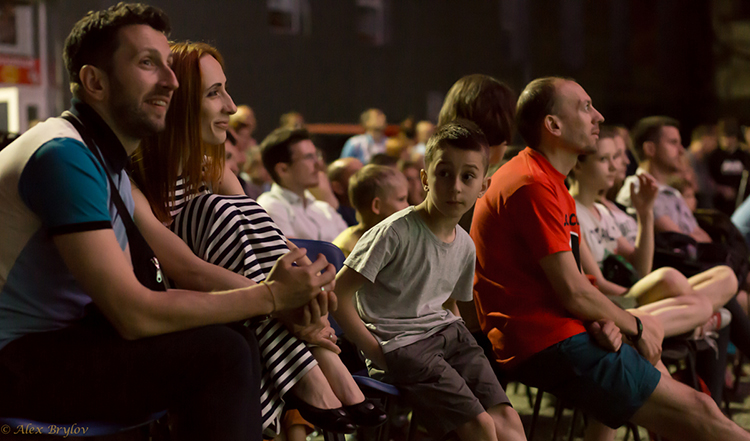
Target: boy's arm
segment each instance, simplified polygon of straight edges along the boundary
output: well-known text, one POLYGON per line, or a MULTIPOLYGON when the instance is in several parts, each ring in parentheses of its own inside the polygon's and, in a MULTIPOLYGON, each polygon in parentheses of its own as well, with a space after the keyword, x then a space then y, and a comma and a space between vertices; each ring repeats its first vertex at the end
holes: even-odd
POLYGON ((335 319, 344 331, 347 337, 378 367, 385 370, 387 368, 382 350, 379 343, 366 327, 357 312, 354 303, 354 293, 368 280, 362 275, 345 265, 339 272, 336 278, 336 292, 338 300, 338 308, 333 314, 335 319))

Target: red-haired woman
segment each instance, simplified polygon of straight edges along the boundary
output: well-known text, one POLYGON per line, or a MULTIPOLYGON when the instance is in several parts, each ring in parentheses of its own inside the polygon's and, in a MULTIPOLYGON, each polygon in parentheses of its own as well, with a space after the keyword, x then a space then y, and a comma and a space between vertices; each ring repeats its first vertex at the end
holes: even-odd
MULTIPOLYGON (((166 119, 166 129, 155 137, 145 140, 134 156, 132 171, 134 181, 135 221, 161 262, 166 275, 179 286, 214 290, 260 283, 266 279, 278 258, 290 250, 285 238, 265 211, 254 201, 246 197, 235 175, 224 168, 224 146, 229 118, 237 109, 227 92, 222 57, 216 49, 206 44, 185 42, 172 45, 173 69, 181 86, 174 93, 166 119)), ((341 432, 353 431, 353 424, 374 425, 386 419, 383 412, 365 399, 337 355, 338 349, 330 338, 335 338, 330 327, 307 326, 303 332, 316 331, 311 339, 317 346, 309 348, 291 333, 283 323, 307 322, 299 316, 325 319, 329 301, 335 301, 335 295, 324 293, 296 316, 249 320, 259 340, 264 368, 264 379, 261 397, 264 429, 272 425, 280 415, 285 401, 294 401, 305 419, 322 427, 341 432)), ((300 265, 311 264, 306 258, 300 265)))

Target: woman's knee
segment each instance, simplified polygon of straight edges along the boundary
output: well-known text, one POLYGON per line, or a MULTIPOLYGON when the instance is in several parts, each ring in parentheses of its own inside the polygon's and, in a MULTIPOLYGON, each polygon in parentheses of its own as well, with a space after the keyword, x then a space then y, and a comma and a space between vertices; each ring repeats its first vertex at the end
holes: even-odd
POLYGON ((664 294, 664 298, 686 295, 691 293, 692 289, 685 276, 674 268, 665 267, 655 270, 659 276, 658 283, 659 288, 664 294))

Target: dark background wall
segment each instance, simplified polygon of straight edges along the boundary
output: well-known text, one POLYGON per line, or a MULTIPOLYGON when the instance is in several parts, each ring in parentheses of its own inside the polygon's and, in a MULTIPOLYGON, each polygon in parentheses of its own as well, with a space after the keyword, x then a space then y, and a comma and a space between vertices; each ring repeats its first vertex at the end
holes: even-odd
MULTIPOLYGON (((471 73, 485 73, 503 79, 519 92, 529 79, 544 75, 562 75, 576 78, 592 96, 595 104, 610 122, 630 124, 646 114, 669 114, 682 120, 688 129, 699 122, 716 119, 720 110, 713 88, 713 37, 710 0, 604 0, 500 0, 496 1, 434 0, 387 0, 390 41, 379 48, 357 38, 356 25, 360 10, 354 0, 310 0, 310 30, 297 35, 276 35, 270 28, 265 0, 154 0, 150 2, 164 9, 172 19, 174 39, 204 40, 217 46, 225 55, 230 92, 237 104, 247 103, 255 109, 259 123, 258 136, 262 137, 276 125, 280 114, 293 109, 302 113, 308 122, 357 122, 359 113, 367 107, 380 107, 393 123, 413 114, 417 119, 428 117, 428 95, 438 100, 458 77, 471 73)), ((74 22, 89 10, 108 7, 116 1, 92 0, 50 0, 48 6, 52 50, 58 50, 74 22)))

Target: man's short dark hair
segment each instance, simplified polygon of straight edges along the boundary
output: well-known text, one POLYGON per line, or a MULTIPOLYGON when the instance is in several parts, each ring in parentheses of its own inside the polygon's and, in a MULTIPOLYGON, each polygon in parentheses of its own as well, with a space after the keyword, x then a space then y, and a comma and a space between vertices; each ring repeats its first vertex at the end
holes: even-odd
POLYGON ((445 99, 439 115, 438 126, 459 118, 467 119, 475 123, 484 133, 489 144, 493 146, 511 142, 516 101, 516 97, 511 88, 504 83, 488 75, 472 74, 461 78, 450 89, 445 99))
POLYGON ((634 152, 639 162, 645 161, 643 144, 646 142, 651 142, 658 143, 662 134, 662 128, 666 126, 680 128, 679 121, 673 118, 665 116, 651 116, 639 120, 633 128, 631 132, 631 137, 633 141, 633 146, 634 152))
POLYGON ((426 170, 428 169, 438 150, 443 149, 449 146, 457 149, 471 151, 478 151, 482 153, 483 159, 484 172, 486 173, 489 165, 489 145, 485 136, 481 130, 474 122, 463 119, 458 119, 437 127, 435 132, 427 141, 424 161, 426 170))
POLYGON ((303 128, 289 129, 291 128, 278 128, 269 134, 262 142, 260 146, 263 165, 276 183, 279 183, 279 177, 275 170, 275 166, 280 163, 292 163, 292 157, 291 147, 295 144, 304 140, 309 140, 310 136, 307 130, 303 128))
POLYGON ((541 141, 541 135, 542 125, 545 117, 553 112, 557 95, 557 84, 564 79, 559 77, 545 77, 536 79, 530 82, 522 92, 519 97, 516 107, 516 124, 520 134, 528 146, 534 149, 538 148, 541 141))
POLYGON ((80 84, 79 71, 85 65, 93 65, 110 74, 112 67, 112 57, 119 44, 117 33, 122 27, 133 25, 147 25, 168 36, 171 31, 169 20, 166 14, 161 10, 155 7, 139 3, 127 3, 121 2, 116 5, 104 10, 90 12, 76 23, 66 39, 63 55, 64 61, 71 83, 80 84))

